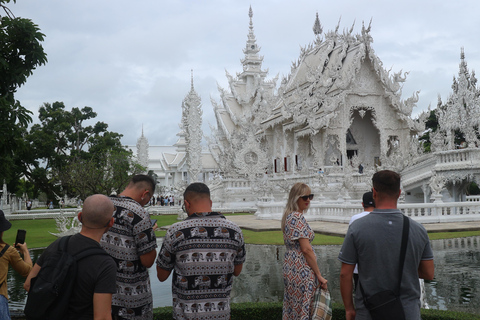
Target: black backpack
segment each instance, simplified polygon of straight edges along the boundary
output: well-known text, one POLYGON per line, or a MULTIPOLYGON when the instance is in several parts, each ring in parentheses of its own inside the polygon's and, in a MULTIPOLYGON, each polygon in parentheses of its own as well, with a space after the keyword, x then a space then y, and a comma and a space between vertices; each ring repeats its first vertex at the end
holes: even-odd
POLYGON ((77 262, 85 257, 93 255, 108 255, 101 247, 91 247, 75 255, 71 255, 67 250, 69 240, 72 236, 64 236, 59 241, 58 250, 47 257, 44 262, 37 276, 31 279, 31 284, 26 303, 24 312, 28 320, 62 320, 66 319, 70 298, 74 285, 77 273, 77 262))

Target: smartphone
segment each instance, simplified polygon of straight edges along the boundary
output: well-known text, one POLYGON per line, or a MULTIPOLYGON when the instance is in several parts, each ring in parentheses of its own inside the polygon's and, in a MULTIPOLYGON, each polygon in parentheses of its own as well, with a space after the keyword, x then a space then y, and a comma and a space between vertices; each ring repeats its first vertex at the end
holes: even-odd
POLYGON ((22 244, 25 243, 26 234, 26 230, 20 229, 18 229, 17 232, 15 243, 15 244, 20 243, 22 244))
POLYGON ((157 219, 150 219, 152 227, 154 226, 157 221, 157 219))

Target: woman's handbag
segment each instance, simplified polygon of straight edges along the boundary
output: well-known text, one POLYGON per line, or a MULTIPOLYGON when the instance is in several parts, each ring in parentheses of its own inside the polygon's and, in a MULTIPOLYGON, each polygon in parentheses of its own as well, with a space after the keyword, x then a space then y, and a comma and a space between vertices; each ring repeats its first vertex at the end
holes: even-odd
POLYGON ((332 317, 332 311, 330 294, 328 290, 317 287, 313 299, 311 308, 312 312, 312 320, 330 320, 332 317))
POLYGON ((404 221, 402 235, 402 240, 400 254, 400 264, 397 287, 395 291, 387 290, 375 293, 367 298, 359 280, 359 285, 363 298, 365 306, 368 309, 373 320, 405 320, 404 310, 400 298, 400 288, 402 276, 408 238, 409 232, 409 221, 407 216, 403 216, 404 221))

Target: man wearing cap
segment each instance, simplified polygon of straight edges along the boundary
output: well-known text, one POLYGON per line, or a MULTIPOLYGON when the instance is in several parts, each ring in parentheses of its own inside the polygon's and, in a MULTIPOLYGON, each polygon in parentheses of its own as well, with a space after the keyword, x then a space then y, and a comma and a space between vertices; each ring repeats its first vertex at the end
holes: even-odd
MULTIPOLYGON (((427 232, 422 225, 408 218, 404 218, 402 211, 398 209, 397 204, 401 192, 400 187, 400 174, 389 170, 383 170, 375 173, 372 178, 373 190, 373 198, 375 202, 375 209, 367 215, 353 222, 349 227, 338 258, 342 263, 340 275, 340 289, 345 308, 347 320, 358 319, 367 320, 371 319, 370 313, 363 300, 388 290, 397 292, 404 313, 404 319, 413 320, 420 320, 420 296, 421 292, 418 278, 431 280, 434 276, 434 269, 433 254, 427 232), (404 221, 408 221, 408 235, 406 239, 406 252, 401 262, 400 255, 403 233, 404 221), (352 297, 353 285, 353 269, 358 262, 359 274, 358 286, 355 292, 355 304, 352 297), (399 286, 399 273, 402 269, 401 282, 399 286)), ((390 314, 391 318, 400 314, 397 310, 395 314, 390 314)))
MULTIPOLYGON (((350 225, 356 220, 365 216, 371 212, 375 209, 375 203, 373 197, 373 192, 367 192, 363 194, 362 201, 362 206, 364 209, 364 211, 355 215, 351 217, 349 224, 350 225)), ((355 287, 357 286, 358 280, 358 267, 356 264, 354 271, 353 277, 354 279, 355 287)))

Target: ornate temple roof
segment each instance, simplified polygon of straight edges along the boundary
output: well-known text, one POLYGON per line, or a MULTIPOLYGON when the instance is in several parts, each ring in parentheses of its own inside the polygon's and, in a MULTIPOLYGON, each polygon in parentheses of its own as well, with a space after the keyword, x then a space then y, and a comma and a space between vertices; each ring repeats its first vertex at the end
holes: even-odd
POLYGON ((322 29, 317 13, 313 29, 315 36, 314 42, 302 48, 298 59, 292 63, 290 74, 283 79, 279 89, 279 97, 269 117, 262 123, 267 127, 280 123, 284 123, 290 118, 292 122, 284 128, 310 127, 314 132, 322 128, 326 128, 347 95, 354 94, 363 96, 372 95, 379 95, 385 97, 399 118, 407 123, 412 130, 416 130, 415 125, 410 117, 413 108, 418 100, 418 92, 403 102, 401 98, 402 84, 406 79, 406 71, 402 76, 402 71, 390 75, 389 71, 384 69, 381 61, 375 53, 371 45, 373 39, 370 34, 371 24, 367 27, 363 26, 360 34, 353 35, 354 23, 349 30, 339 31, 339 25, 332 31, 326 32, 322 38, 322 29), (366 73, 370 73, 364 79, 360 78, 366 73))

